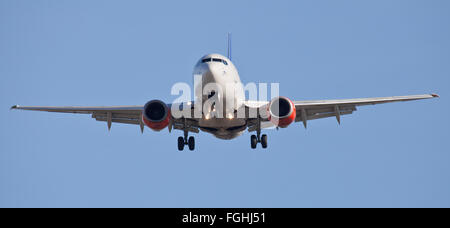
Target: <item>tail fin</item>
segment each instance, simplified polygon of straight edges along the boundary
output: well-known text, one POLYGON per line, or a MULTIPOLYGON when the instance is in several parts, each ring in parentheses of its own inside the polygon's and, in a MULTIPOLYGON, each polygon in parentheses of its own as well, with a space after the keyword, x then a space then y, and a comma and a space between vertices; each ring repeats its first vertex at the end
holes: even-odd
POLYGON ((228 40, 227 47, 227 55, 228 59, 232 60, 231 59, 231 33, 228 33, 227 40, 228 40))

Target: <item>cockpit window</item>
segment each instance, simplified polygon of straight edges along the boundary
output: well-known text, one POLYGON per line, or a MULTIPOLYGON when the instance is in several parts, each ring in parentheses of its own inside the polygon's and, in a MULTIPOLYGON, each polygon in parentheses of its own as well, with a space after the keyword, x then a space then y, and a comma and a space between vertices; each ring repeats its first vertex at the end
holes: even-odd
POLYGON ((228 65, 227 61, 223 60, 224 59, 214 58, 205 58, 207 59, 203 59, 202 62, 202 63, 211 62, 211 61, 216 62, 221 62, 225 65, 228 65))

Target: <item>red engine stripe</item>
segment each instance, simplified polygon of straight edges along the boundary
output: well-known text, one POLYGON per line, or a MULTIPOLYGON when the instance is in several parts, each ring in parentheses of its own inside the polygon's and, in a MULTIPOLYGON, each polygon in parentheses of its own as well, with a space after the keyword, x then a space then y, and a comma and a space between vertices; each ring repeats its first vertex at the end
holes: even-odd
POLYGON ((151 129, 156 131, 160 131, 168 126, 171 117, 171 113, 169 108, 168 110, 168 114, 166 118, 162 121, 158 122, 154 122, 146 119, 143 114, 142 118, 143 122, 151 129))
MULTIPOLYGON (((296 111, 295 106, 292 101, 288 98, 285 99, 288 99, 291 105, 292 110, 293 109, 290 115, 286 117, 282 118, 271 117, 270 113, 269 111, 269 115, 268 119, 277 126, 282 128, 286 127, 295 121, 296 115, 296 111)), ((267 107, 270 108, 270 105, 267 107)))

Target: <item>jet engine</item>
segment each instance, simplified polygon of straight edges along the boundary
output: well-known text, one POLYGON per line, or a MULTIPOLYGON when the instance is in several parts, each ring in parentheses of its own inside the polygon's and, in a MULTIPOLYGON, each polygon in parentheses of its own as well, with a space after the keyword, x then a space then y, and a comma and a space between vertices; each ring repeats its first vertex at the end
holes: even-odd
POLYGON ((159 131, 163 129, 169 125, 169 123, 171 116, 169 107, 163 102, 159 100, 151 100, 145 104, 142 118, 144 123, 150 128, 155 131, 159 131))
POLYGON ((268 108, 269 116, 268 114, 268 119, 277 126, 283 128, 287 127, 289 125, 293 122, 294 122, 296 115, 296 111, 295 106, 291 100, 285 97, 275 97, 269 104, 268 108))

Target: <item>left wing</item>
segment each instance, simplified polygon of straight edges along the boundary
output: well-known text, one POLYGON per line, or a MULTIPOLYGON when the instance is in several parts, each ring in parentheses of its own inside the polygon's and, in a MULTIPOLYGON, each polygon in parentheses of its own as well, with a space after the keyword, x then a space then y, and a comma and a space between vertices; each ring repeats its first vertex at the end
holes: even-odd
POLYGON ((386 103, 405 101, 409 101, 439 97, 437 94, 424 94, 422 95, 398 96, 387 97, 367 98, 346 99, 332 100, 321 100, 299 101, 293 101, 296 109, 297 114, 295 120, 297 122, 302 121, 306 129, 307 124, 307 120, 311 120, 330 117, 335 117, 340 124, 340 116, 350 114, 356 111, 356 106, 371 105, 386 103))
MULTIPOLYGON (((371 105, 394 102, 418 100, 423 99, 427 99, 439 97, 437 94, 424 94, 422 95, 398 96, 387 97, 365 98, 348 99, 326 100, 316 100, 292 101, 296 110, 295 122, 303 122, 304 127, 307 128, 307 121, 316 119, 332 117, 336 117, 339 124, 341 115, 351 114, 356 110, 356 106, 371 105)), ((248 109, 267 109, 268 101, 246 101, 245 104, 248 109)), ((258 119, 249 119, 249 131, 256 131, 258 124, 258 119)), ((270 123, 267 119, 261 119, 261 128, 273 127, 274 125, 270 123)))

